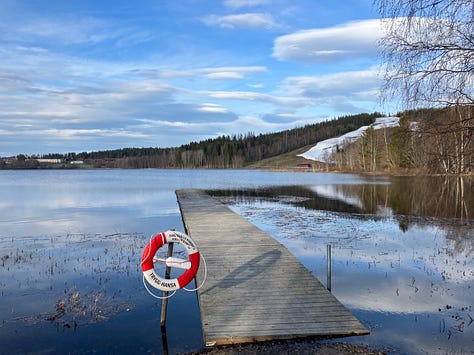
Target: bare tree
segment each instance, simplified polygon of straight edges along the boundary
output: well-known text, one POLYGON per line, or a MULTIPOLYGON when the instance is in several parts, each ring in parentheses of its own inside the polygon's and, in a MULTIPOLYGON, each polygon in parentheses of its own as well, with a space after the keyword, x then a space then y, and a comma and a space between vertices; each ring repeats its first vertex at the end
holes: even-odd
POLYGON ((377 134, 372 125, 365 130, 363 134, 360 142, 359 151, 360 165, 364 171, 376 171, 378 167, 379 151, 378 143, 377 134))
MULTIPOLYGON (((383 95, 385 99, 400 97, 406 108, 421 106, 441 107, 452 106, 457 114, 457 122, 450 125, 457 128, 453 130, 451 143, 455 146, 454 158, 449 160, 456 162, 452 168, 443 167, 447 171, 452 171, 458 174, 470 171, 473 167, 468 162, 472 161, 472 153, 469 149, 474 128, 474 1, 470 0, 375 0, 381 15, 385 33, 380 42, 383 60, 386 64, 383 95)), ((447 163, 446 151, 440 151, 440 161, 447 163)))
POLYGON ((474 106, 455 106, 439 110, 437 114, 432 115, 419 121, 419 129, 422 133, 421 139, 417 142, 419 146, 423 147, 423 152, 425 155, 424 163, 432 170, 443 172, 449 174, 460 174, 469 171, 472 167, 470 159, 474 156, 473 128, 468 126, 468 121, 460 119, 463 117, 474 117, 474 106))
POLYGON ((380 42, 384 61, 386 65, 385 76, 386 82, 384 96, 401 95, 405 103, 409 108, 419 104, 431 106, 474 105, 474 2, 470 0, 375 0, 381 15, 385 34, 380 42))

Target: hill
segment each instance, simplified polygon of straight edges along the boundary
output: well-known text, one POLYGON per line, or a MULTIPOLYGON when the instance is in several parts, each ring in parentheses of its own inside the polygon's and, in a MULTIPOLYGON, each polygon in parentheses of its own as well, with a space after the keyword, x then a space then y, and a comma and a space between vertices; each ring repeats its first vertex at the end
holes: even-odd
POLYGON ((313 147, 299 156, 311 160, 323 162, 331 162, 336 152, 346 145, 350 145, 359 140, 363 137, 367 129, 371 128, 375 130, 386 129, 399 126, 399 117, 378 117, 375 122, 370 125, 360 127, 356 130, 347 133, 337 137, 332 138, 319 142, 313 147))
POLYGON ((297 169, 298 166, 305 164, 319 165, 320 164, 309 161, 305 158, 300 155, 314 146, 312 145, 308 145, 289 152, 285 153, 258 161, 247 164, 245 167, 251 169, 283 170, 292 170, 297 169))
POLYGON ((398 114, 399 117, 384 117, 376 119, 376 122, 367 126, 362 126, 353 131, 318 142, 314 145, 302 148, 250 164, 250 168, 281 169, 294 169, 299 165, 312 165, 305 170, 331 170, 361 172, 421 173, 464 174, 471 174, 474 170, 474 107, 466 106, 410 110, 398 114))
POLYGON ((315 124, 275 133, 255 135, 250 133, 245 135, 223 136, 198 142, 193 142, 179 147, 167 148, 128 148, 113 150, 93 152, 71 153, 61 157, 56 154, 41 158, 59 158, 64 160, 83 161, 85 166, 92 167, 121 168, 242 168, 259 161, 291 152, 311 145, 323 140, 350 132, 362 126, 372 124, 381 113, 363 114, 345 116, 315 124))
POLYGON ((23 168, 172 168, 180 169, 207 168, 240 168, 295 169, 301 164, 311 164, 311 170, 337 170, 361 172, 419 172, 453 174, 471 174, 474 170, 474 106, 455 106, 443 108, 410 110, 398 114, 399 126, 394 125, 398 118, 383 117, 380 113, 366 113, 341 117, 315 124, 275 133, 255 135, 251 133, 231 136, 224 136, 170 148, 127 148, 104 151, 46 155, 41 157, 20 155, 15 158, 0 159, 0 169, 23 168), (373 125, 376 120, 390 124, 373 125))

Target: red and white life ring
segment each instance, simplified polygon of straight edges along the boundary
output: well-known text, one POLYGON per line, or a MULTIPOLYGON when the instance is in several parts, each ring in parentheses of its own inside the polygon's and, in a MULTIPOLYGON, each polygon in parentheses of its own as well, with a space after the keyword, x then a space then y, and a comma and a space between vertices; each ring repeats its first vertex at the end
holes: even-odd
POLYGON ((198 270, 200 262, 200 255, 196 244, 189 236, 183 233, 175 231, 167 231, 158 234, 151 238, 144 250, 142 257, 142 269, 144 277, 150 285, 161 291, 174 291, 184 287, 192 281, 198 270), (155 255, 159 248, 170 242, 178 243, 184 246, 188 254, 189 260, 183 260, 172 258, 164 260, 168 265, 175 266, 180 262, 187 265, 184 267, 180 267, 186 270, 182 275, 177 278, 171 279, 166 279, 158 275, 154 268, 155 255))

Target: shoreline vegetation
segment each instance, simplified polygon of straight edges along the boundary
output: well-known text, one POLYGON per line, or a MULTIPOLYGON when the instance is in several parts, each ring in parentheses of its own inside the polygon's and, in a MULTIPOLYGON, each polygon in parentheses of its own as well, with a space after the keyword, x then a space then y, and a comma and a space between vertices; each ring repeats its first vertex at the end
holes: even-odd
POLYGON ((255 135, 250 133, 244 135, 224 136, 171 148, 127 148, 103 151, 77 153, 37 155, 28 156, 21 154, 14 157, 0 157, 0 169, 142 169, 146 168, 169 169, 257 169, 277 171, 332 172, 381 174, 390 175, 472 175, 474 171, 474 143, 472 126, 474 114, 474 107, 464 106, 453 108, 410 110, 396 114, 399 119, 399 126, 375 129, 371 126, 382 114, 377 112, 346 116, 311 125, 275 133, 255 135), (328 149, 322 161, 315 161, 299 156, 314 147, 317 143, 355 131, 364 126, 369 127, 355 140, 342 140, 332 149, 328 149), (456 114, 460 111, 466 111, 463 115, 468 120, 458 121, 456 114))

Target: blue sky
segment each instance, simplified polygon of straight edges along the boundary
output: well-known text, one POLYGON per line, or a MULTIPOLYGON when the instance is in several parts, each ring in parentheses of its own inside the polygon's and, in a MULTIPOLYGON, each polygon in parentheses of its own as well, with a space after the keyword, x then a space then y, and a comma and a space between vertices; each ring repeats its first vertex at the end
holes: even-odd
POLYGON ((380 66, 376 43, 381 34, 379 21, 371 0, 324 1, 320 0, 100 0, 65 1, 61 0, 0 0, 0 156, 90 151, 128 147, 168 147, 223 135, 273 132, 318 122, 341 115, 385 110, 379 104, 380 66))

